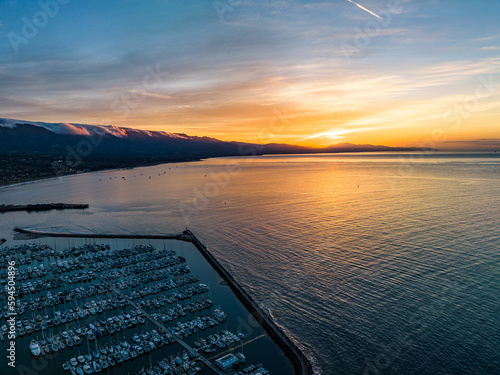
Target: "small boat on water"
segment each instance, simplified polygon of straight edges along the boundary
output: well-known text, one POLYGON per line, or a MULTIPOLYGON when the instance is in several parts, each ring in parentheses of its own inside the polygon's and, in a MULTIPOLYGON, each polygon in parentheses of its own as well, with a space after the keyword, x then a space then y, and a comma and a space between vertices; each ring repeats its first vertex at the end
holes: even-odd
POLYGON ((92 365, 93 367, 94 372, 98 373, 99 372, 103 369, 102 368, 100 364, 96 361, 93 361, 92 365))
POLYGON ((127 350, 123 349, 125 350, 122 350, 121 354, 124 360, 126 361, 130 359, 131 359, 131 357, 127 350))
POLYGON ((122 363, 124 360, 120 353, 118 352, 117 352, 114 354, 116 362, 118 363, 122 363))
POLYGON ((101 358, 99 362, 100 366, 101 364, 102 369, 107 369, 109 367, 109 363, 108 362, 105 358, 101 358))
POLYGON ((116 364, 116 362, 112 356, 109 356, 108 358, 108 362, 111 367, 115 366, 116 364))
POLYGON ((83 367, 83 372, 84 370, 85 374, 92 374, 93 370, 90 366, 89 364, 85 364, 83 367))
POLYGON ((127 348, 129 345, 127 341, 126 340, 122 340, 121 342, 120 340, 120 344, 123 348, 127 348))
POLYGON ((29 347, 31 354, 35 357, 39 357, 41 354, 41 349, 39 343, 34 340, 33 339, 30 343, 29 347))

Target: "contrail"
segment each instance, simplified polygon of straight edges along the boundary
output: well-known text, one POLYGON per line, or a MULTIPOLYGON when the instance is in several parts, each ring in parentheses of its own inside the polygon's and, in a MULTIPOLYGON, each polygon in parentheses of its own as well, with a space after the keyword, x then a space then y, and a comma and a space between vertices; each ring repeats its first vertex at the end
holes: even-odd
POLYGON ((355 2, 352 0, 347 0, 350 2, 354 4, 360 8, 361 9, 365 11, 382 20, 383 20, 383 18, 359 4, 355 2))

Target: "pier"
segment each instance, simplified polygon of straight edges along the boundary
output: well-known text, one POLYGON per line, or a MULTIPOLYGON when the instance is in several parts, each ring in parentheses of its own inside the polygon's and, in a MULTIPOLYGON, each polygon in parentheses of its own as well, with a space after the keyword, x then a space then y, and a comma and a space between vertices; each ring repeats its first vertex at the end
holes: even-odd
MULTIPOLYGON (((19 228, 13 230, 20 233, 28 234, 40 237, 71 237, 76 238, 141 239, 172 239, 190 242, 195 246, 209 263, 216 271, 227 283, 240 301, 273 339, 282 349, 293 364, 296 375, 312 375, 313 371, 311 363, 303 352, 296 344, 271 318, 261 307, 238 283, 233 277, 219 262, 188 228, 183 233, 173 234, 156 235, 114 234, 74 233, 50 232, 19 228)), ((151 317, 146 312, 145 316, 164 332, 166 328, 151 317)), ((206 364, 205 360, 210 363, 210 368, 218 373, 221 373, 205 358, 199 355, 199 358, 206 364)), ((182 340, 176 337, 179 343, 187 349, 193 349, 182 340)), ((136 307, 134 302, 128 299, 132 306, 136 307)), ((117 293, 120 294, 118 290, 113 290, 117 293)))

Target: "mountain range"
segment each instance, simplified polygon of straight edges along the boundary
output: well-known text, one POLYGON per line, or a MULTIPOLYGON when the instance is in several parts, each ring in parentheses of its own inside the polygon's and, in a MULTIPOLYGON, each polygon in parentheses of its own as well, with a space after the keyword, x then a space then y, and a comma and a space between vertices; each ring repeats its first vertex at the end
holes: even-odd
POLYGON ((170 133, 159 131, 150 131, 112 126, 59 123, 49 123, 0 118, 0 154, 9 155, 34 155, 39 154, 65 157, 70 153, 83 157, 114 159, 124 158, 129 159, 149 158, 171 160, 195 160, 203 158, 226 156, 239 156, 259 154, 295 154, 318 153, 355 152, 397 151, 413 151, 418 149, 412 148, 393 147, 374 145, 358 145, 347 143, 338 144, 322 148, 318 148, 272 143, 263 145, 254 143, 232 142, 222 141, 214 138, 191 136, 181 133, 170 133))

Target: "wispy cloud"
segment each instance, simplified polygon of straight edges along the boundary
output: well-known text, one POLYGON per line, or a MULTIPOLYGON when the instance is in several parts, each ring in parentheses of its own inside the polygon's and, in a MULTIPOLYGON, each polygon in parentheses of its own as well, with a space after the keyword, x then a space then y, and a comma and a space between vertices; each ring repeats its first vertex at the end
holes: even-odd
POLYGON ((330 140, 341 139, 345 135, 352 133, 358 132, 378 130, 385 129, 386 127, 375 126, 371 127, 363 127, 341 128, 333 128, 329 130, 322 132, 316 133, 298 140, 301 142, 313 139, 325 139, 330 140))
MULTIPOLYGON (((245 140, 267 129, 274 116, 273 109, 286 107, 294 119, 279 133, 268 136, 291 143, 328 144, 330 139, 342 139, 348 142, 411 143, 415 138, 428 138, 434 128, 452 126, 443 120, 443 114, 473 95, 480 75, 497 85, 500 80, 500 58, 497 53, 500 37, 500 25, 488 7, 475 7, 465 2, 454 4, 454 17, 449 17, 449 10, 435 5, 433 0, 417 4, 402 0, 401 12, 393 13, 392 23, 378 29, 370 29, 373 19, 366 23, 343 16, 346 8, 362 17, 367 17, 346 3, 325 0, 248 2, 227 13, 227 22, 222 24, 210 3, 194 2, 150 2, 146 5, 128 1, 109 0, 91 10, 82 2, 72 2, 72 11, 43 31, 44 37, 34 38, 21 54, 14 54, 7 38, 0 38, 0 111, 2 116, 37 121, 83 123, 101 123, 104 118, 114 125, 211 136, 227 140, 245 140), (159 65, 168 78, 150 92, 140 91, 147 67, 159 65), (346 64, 344 45, 355 48, 368 43, 364 53, 346 64), (138 102, 125 117, 113 104, 116 100, 127 103, 130 97, 138 102), (94 19, 94 13, 100 15, 92 28, 82 27, 81 18, 94 19), (472 18, 481 22, 473 23, 465 22, 472 18), (137 16, 130 25, 130 14, 137 16), (377 37, 368 38, 372 31, 377 37), (165 13, 173 16, 165 20, 165 13)), ((500 102, 497 86, 491 98, 481 98, 479 111, 469 112, 459 133, 446 127, 449 139, 489 138, 497 135, 500 102)), ((2 29, 22 33, 21 17, 34 13, 28 2, 18 2, 19 7, 0 1, 2 29)), ((347 0, 366 13, 385 21, 390 7, 374 0, 347 0)))
POLYGON ((378 15, 372 11, 371 11, 363 6, 357 3, 352 0, 347 0, 350 2, 354 4, 360 8, 361 9, 382 20, 384 19, 378 15))

